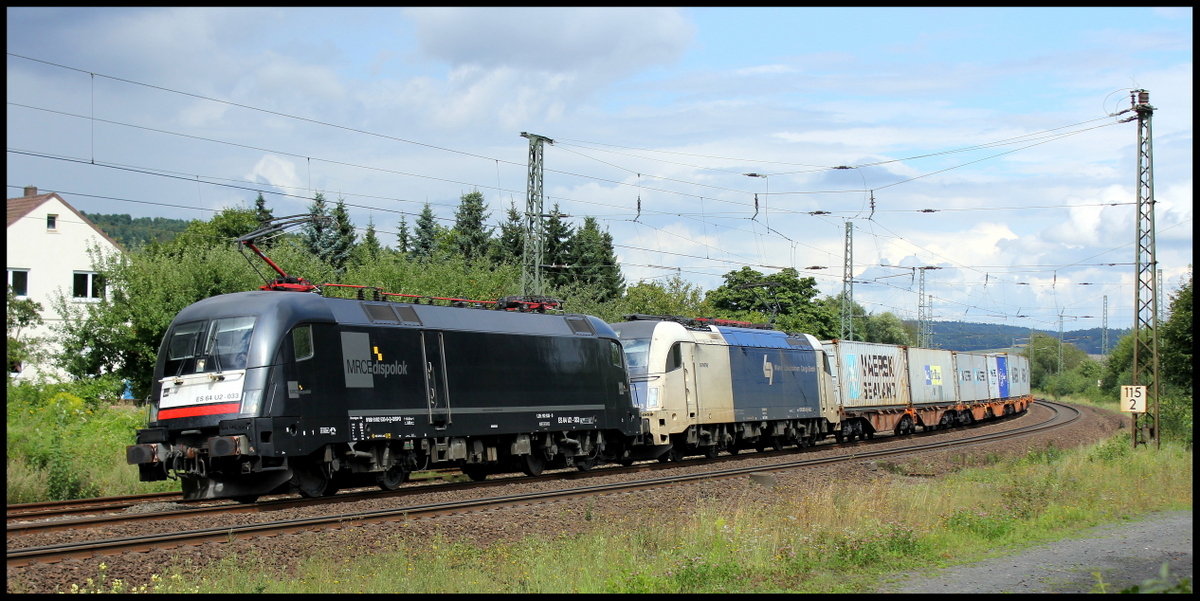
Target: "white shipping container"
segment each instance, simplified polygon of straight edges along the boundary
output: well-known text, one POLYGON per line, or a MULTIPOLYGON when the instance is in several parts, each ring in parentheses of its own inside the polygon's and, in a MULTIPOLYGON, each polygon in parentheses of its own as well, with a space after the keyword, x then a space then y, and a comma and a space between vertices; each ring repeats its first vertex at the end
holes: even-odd
POLYGON ((911 400, 914 405, 925 404, 954 403, 958 397, 955 379, 954 359, 952 351, 910 347, 907 350, 907 363, 909 367, 910 388, 911 400))
POLYGON ((966 403, 989 399, 987 381, 987 361, 985 355, 976 353, 955 352, 955 365, 958 376, 958 397, 960 401, 966 403))
POLYGON ((1031 391, 1030 376, 1030 366, 1028 357, 1018 354, 1016 355, 1009 355, 1010 385, 1010 396, 1025 396, 1029 395, 1031 391))
POLYGON ((909 402, 909 384, 904 347, 883 344, 853 341, 832 340, 821 342, 831 361, 839 405, 845 408, 855 408, 908 406, 909 402))

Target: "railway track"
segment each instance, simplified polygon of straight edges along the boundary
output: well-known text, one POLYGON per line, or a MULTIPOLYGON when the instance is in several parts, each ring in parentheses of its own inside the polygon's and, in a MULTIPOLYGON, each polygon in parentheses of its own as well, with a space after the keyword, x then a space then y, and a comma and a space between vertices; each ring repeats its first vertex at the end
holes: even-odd
MULTIPOLYGON (((517 478, 526 481, 575 479, 671 469, 681 466, 677 463, 645 463, 628 467, 608 466, 585 472, 570 469, 550 471, 540 477, 530 478, 517 473, 499 474, 484 482, 455 482, 453 476, 460 476, 456 469, 422 471, 418 481, 426 485, 407 485, 396 491, 381 491, 372 487, 345 490, 334 496, 313 499, 281 494, 252 504, 240 505, 227 500, 209 501, 184 501, 179 493, 161 493, 17 505, 9 506, 7 513, 7 529, 9 536, 84 529, 113 525, 240 513, 245 514, 268 512, 321 505, 355 502, 371 498, 401 497, 430 492, 429 486, 436 486, 435 492, 466 490, 509 484, 517 478), (147 508, 148 502, 161 504, 156 508, 147 508)), ((739 456, 726 455, 712 459, 695 458, 687 460, 686 465, 719 464, 739 461, 739 456)), ((755 457, 787 456, 798 452, 797 447, 778 451, 764 451, 749 454, 755 457)), ((830 443, 818 444, 819 449, 855 448, 862 443, 830 443)), ((944 431, 930 431, 908 436, 913 439, 938 435, 944 431)))
MULTIPOLYGON (((758 456, 778 456, 785 461, 765 466, 719 468, 735 458, 723 457, 710 463, 719 469, 684 475, 678 474, 629 482, 585 485, 558 490, 344 513, 326 516, 272 521, 262 523, 102 540, 96 540, 8 550, 7 562, 10 568, 40 563, 52 563, 71 558, 83 558, 153 550, 278 535, 480 512, 603 495, 626 494, 695 481, 741 478, 753 473, 802 468, 943 449, 1024 436, 1065 426, 1080 417, 1080 411, 1065 405, 1043 402, 1055 414, 1048 420, 1006 431, 950 440, 936 440, 936 433, 919 434, 908 437, 918 443, 900 448, 873 449, 871 443, 852 443, 843 447, 862 447, 862 451, 841 456, 816 459, 796 457, 796 450, 763 453, 758 456)), ((267 511, 295 506, 288 503, 323 503, 359 500, 352 494, 320 499, 270 501, 250 506, 224 505, 205 509, 211 512, 227 513, 232 510, 267 511)), ((571 478, 585 478, 627 471, 641 471, 677 467, 681 464, 649 464, 587 473, 569 472, 571 478)), ((493 486, 511 483, 513 478, 458 485, 465 487, 493 486)), ((372 495, 401 496, 410 489, 372 495)), ((173 519, 181 516, 163 514, 156 519, 173 519)), ((437 485, 436 490, 449 490, 441 488, 457 485, 437 485)), ((77 521, 72 529, 84 527, 77 521)), ((421 492, 430 492, 430 487, 422 487, 421 492)), ((565 473, 550 477, 564 477, 565 473)), ((188 517, 201 514, 187 513, 188 517)))

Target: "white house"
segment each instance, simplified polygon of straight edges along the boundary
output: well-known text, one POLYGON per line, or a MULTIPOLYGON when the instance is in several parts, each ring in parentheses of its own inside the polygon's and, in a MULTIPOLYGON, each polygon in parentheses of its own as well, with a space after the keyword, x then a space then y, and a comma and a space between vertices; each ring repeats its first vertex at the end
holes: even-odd
MULTIPOLYGON (((23 197, 7 199, 7 250, 8 282, 20 299, 29 298, 41 304, 43 325, 21 332, 22 338, 29 336, 49 338, 53 335, 51 326, 62 322, 61 316, 54 311, 53 300, 60 293, 74 303, 96 302, 104 295, 103 284, 97 276, 88 253, 88 247, 98 245, 105 254, 126 251, 56 193, 39 194, 36 187, 26 186, 23 197)), ((63 377, 60 371, 46 363, 20 365, 19 377, 28 378, 38 374, 63 377)), ((48 342, 46 349, 53 350, 53 342, 48 342)))

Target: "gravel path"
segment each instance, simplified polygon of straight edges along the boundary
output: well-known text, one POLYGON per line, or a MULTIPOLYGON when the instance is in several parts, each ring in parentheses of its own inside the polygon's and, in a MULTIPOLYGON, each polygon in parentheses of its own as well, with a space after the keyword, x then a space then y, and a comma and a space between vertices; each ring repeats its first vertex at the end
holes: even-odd
POLYGON ((880 592, 917 593, 1092 593, 1098 583, 1092 572, 1100 572, 1108 592, 1116 592, 1158 575, 1162 563, 1169 562, 1173 583, 1182 577, 1193 578, 1193 511, 1155 512, 1133 522, 1098 526, 1075 538, 1044 544, 1009 555, 944 569, 934 574, 905 573, 898 576, 904 580, 880 587, 880 592))

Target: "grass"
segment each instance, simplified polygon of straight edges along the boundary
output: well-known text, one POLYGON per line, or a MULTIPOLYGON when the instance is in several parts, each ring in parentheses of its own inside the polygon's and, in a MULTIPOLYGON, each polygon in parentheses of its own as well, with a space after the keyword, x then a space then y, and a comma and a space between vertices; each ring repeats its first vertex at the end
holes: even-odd
MULTIPOLYGON (((483 546, 438 535, 425 539, 398 535, 378 549, 324 541, 287 569, 254 552, 227 555, 201 569, 176 564, 139 588, 122 582, 117 588, 103 576, 84 582, 79 590, 88 592, 347 593, 567 593, 870 592, 894 573, 956 564, 1071 535, 1091 526, 1134 518, 1151 511, 1192 508, 1192 454, 1184 445, 1165 441, 1161 450, 1131 449, 1127 432, 1100 443, 1072 450, 1039 449, 1015 458, 993 456, 945 477, 925 479, 889 476, 861 486, 832 482, 798 491, 784 486, 752 494, 748 482, 732 483, 734 499, 705 497, 670 517, 635 511, 587 521, 582 531, 547 537, 530 537, 483 546)), ((339 534, 353 542, 353 533, 339 534)))
POLYGON ((84 385, 39 386, 9 383, 7 390, 6 483, 7 504, 180 490, 176 481, 145 483, 139 481, 137 468, 125 462, 125 445, 133 444, 136 429, 145 427, 146 409, 101 400, 84 385))

